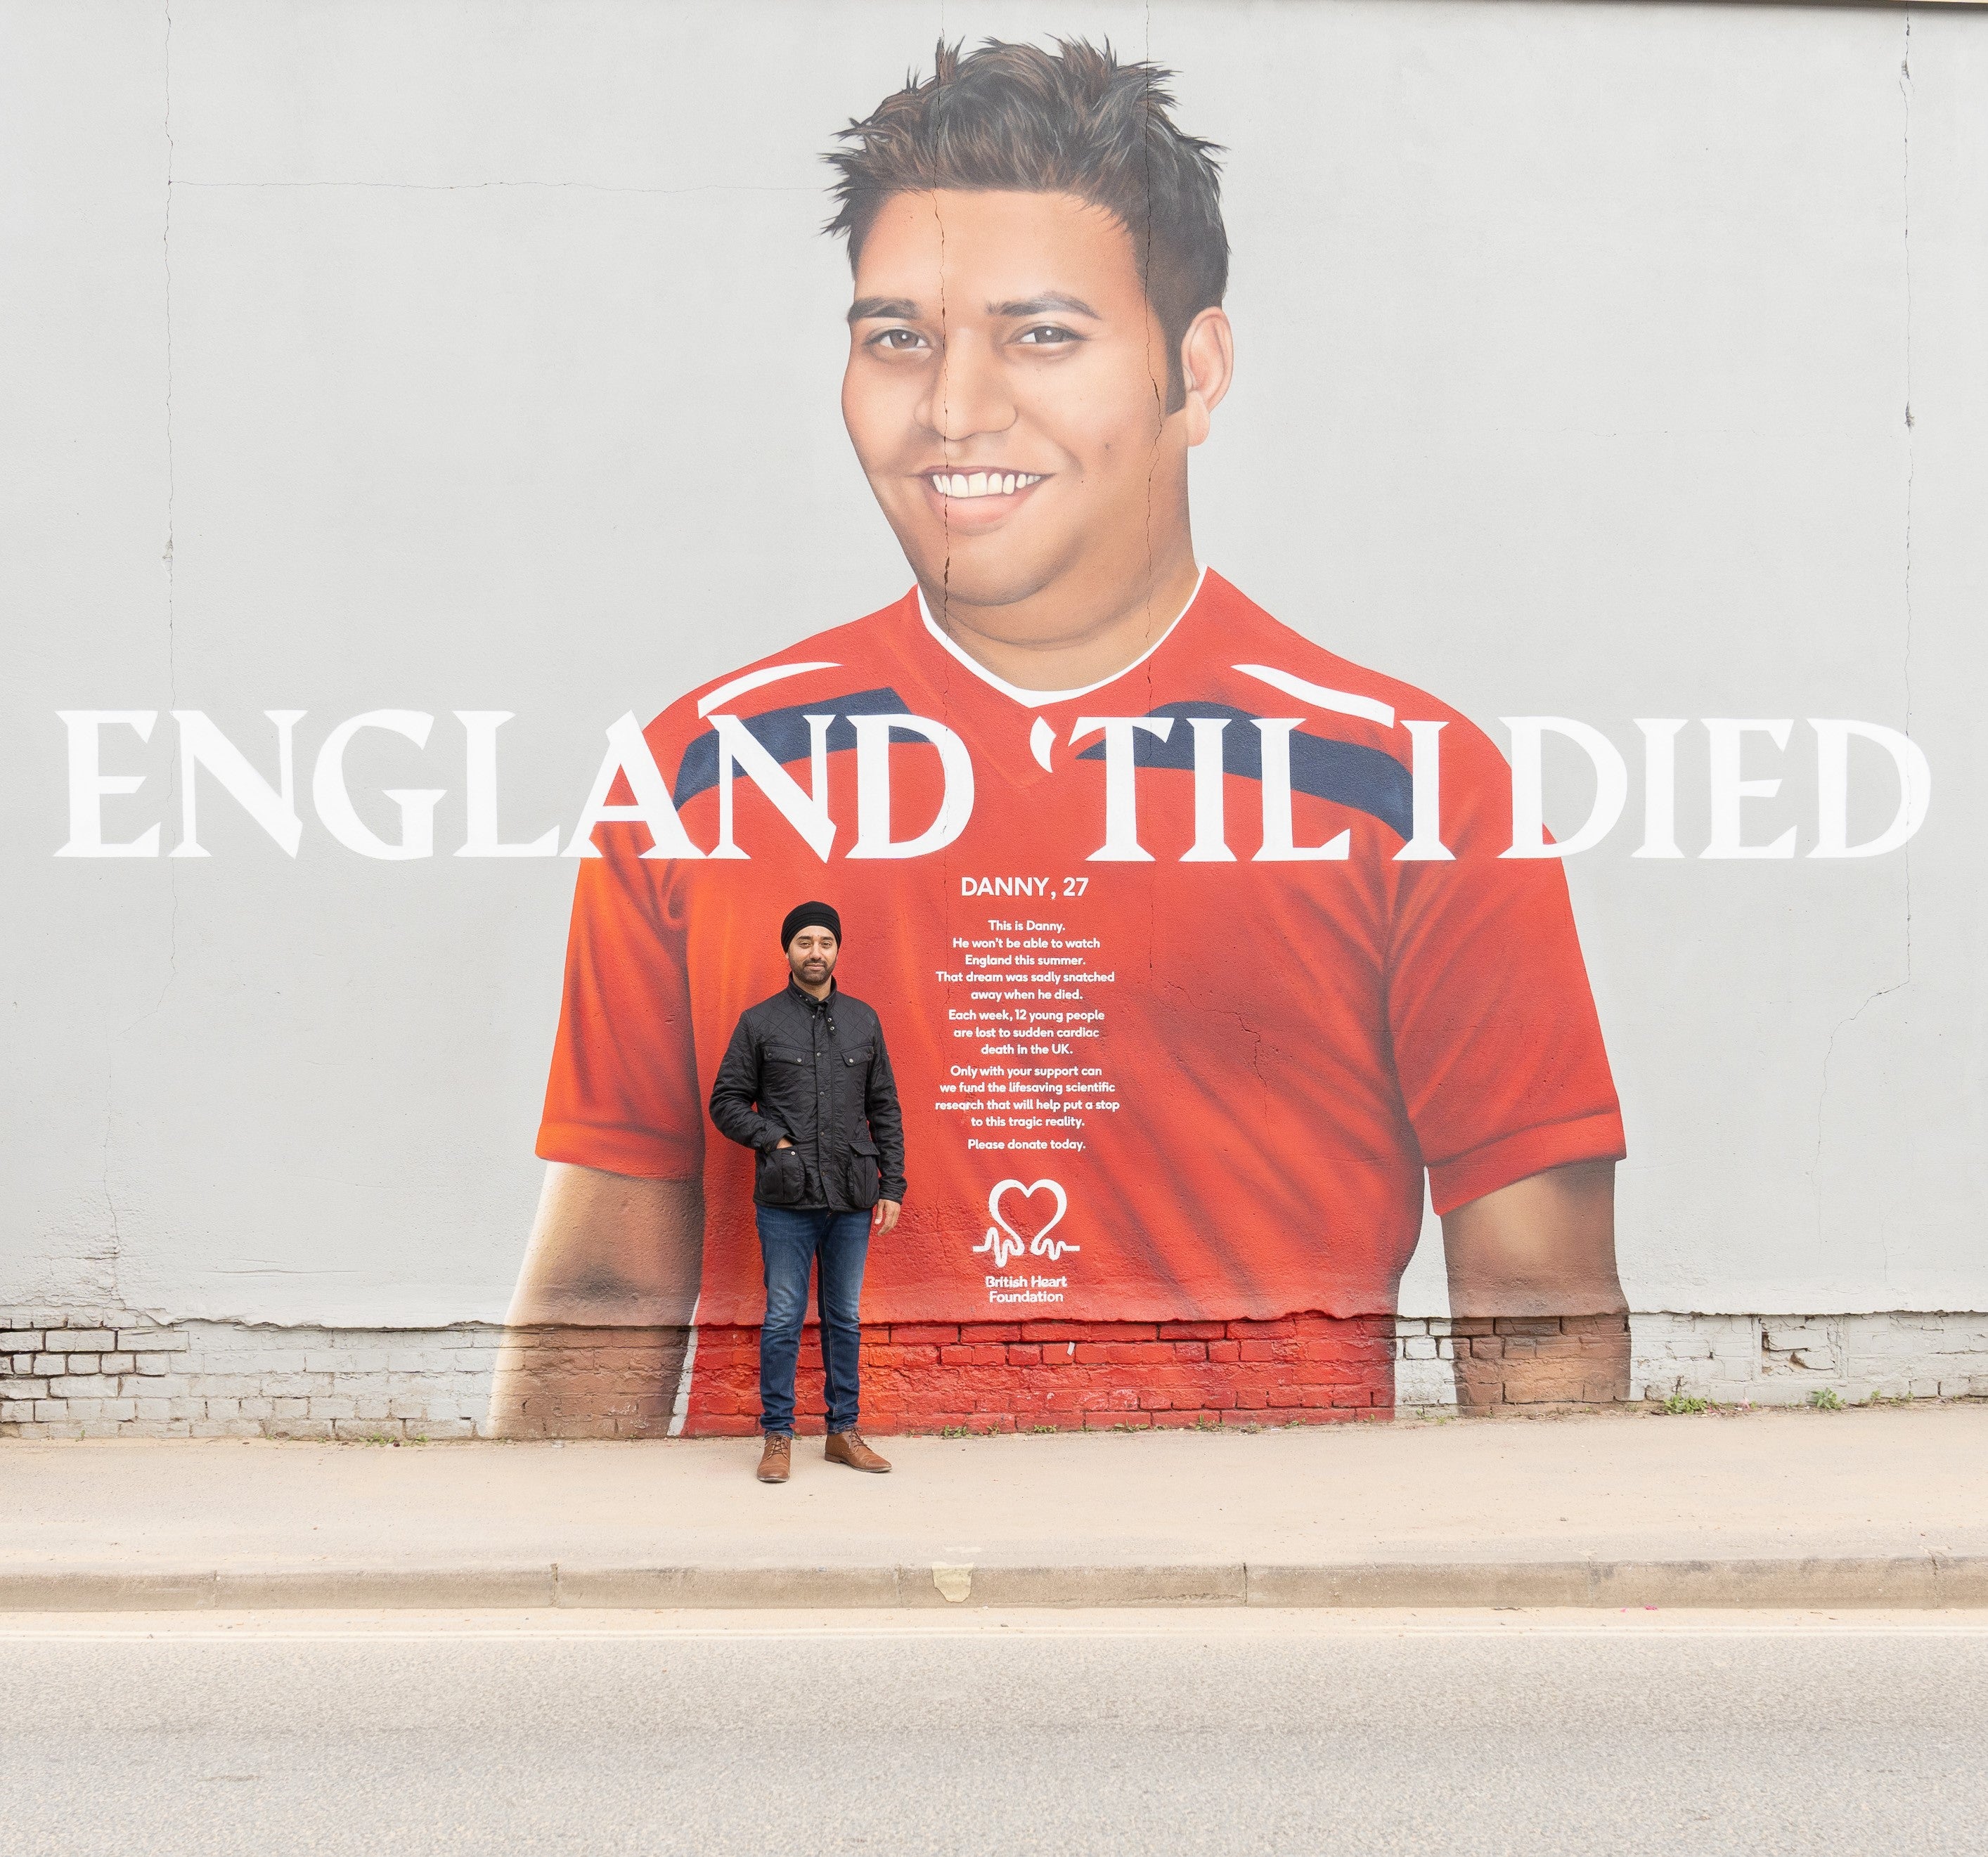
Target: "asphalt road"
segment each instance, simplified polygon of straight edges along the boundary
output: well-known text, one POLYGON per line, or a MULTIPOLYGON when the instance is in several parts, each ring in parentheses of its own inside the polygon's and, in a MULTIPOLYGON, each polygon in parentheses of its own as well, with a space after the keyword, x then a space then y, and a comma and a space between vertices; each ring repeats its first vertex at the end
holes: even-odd
POLYGON ((1418 1853, 1796 1854, 1979 1853, 1988 1843, 1988 1619, 1941 1617, 1810 1619, 1199 1613, 1040 1616, 489 1615, 474 1619, 0 1619, 0 1853, 202 1857, 207 1853, 1418 1853))

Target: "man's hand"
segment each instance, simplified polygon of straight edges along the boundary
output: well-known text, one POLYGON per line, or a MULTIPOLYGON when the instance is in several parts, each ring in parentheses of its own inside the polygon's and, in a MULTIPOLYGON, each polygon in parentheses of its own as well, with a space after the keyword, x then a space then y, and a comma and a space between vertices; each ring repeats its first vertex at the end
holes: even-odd
POLYGON ((790 1139, 783 1136, 776 1143, 776 1146, 779 1149, 790 1148, 794 1145, 790 1139))
POLYGON ((900 1202, 883 1198, 877 1202, 874 1210, 872 1224, 873 1235, 881 1236, 891 1231, 898 1222, 901 1209, 900 1202))

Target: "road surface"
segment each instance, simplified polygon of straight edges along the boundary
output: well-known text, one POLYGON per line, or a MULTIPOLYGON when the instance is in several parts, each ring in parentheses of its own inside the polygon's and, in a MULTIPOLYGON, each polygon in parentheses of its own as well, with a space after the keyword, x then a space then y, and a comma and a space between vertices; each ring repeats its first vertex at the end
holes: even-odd
POLYGON ((1924 1857, 1988 1848, 1988 1619, 1976 1615, 1270 1614, 1233 1611, 1185 1614, 502 1614, 0 1618, 0 1854, 52 1857, 488 1853, 1472 1853, 1924 1857))

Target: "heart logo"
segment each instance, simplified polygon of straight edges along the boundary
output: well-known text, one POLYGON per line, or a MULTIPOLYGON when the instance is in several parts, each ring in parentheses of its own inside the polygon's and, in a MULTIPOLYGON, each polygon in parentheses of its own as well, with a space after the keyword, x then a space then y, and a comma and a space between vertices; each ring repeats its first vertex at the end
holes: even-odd
POLYGON ((1060 1183, 1048 1178, 1027 1185, 1012 1177, 996 1183, 989 1194, 988 1209, 994 1224, 988 1228, 981 1243, 972 1248, 974 1253, 990 1254, 996 1270, 1005 1269, 1011 1258, 1018 1258, 1025 1252, 1055 1261, 1065 1253, 1080 1251, 1080 1246, 1050 1237, 1067 1210, 1067 1197, 1060 1183), (1054 1211, 1032 1239, 1025 1239, 1001 1210, 1001 1202, 1009 1192, 1018 1194, 1026 1201, 1046 1191, 1053 1196, 1054 1211))
POLYGON ((998 1181, 990 1192, 988 1204, 989 1215, 1018 1248, 1023 1243, 1016 1228, 1002 1213, 1001 1201, 1009 1191, 1021 1194, 1025 1200, 1032 1200, 1038 1194, 1046 1191, 1053 1196, 1054 1211, 1035 1235, 1035 1243, 1041 1244, 1064 1217, 1068 1206, 1065 1190, 1058 1182, 1046 1178, 1026 1186, 1016 1178, 998 1181))

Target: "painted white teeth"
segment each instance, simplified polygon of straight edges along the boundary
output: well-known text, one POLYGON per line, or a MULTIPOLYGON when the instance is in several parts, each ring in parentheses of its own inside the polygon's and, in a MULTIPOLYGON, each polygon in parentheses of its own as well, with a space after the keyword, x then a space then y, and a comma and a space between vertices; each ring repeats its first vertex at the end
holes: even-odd
POLYGON ((991 495, 1010 495, 1042 480, 1039 474, 989 472, 959 473, 933 473, 931 481, 939 494, 949 498, 966 499, 991 495))

